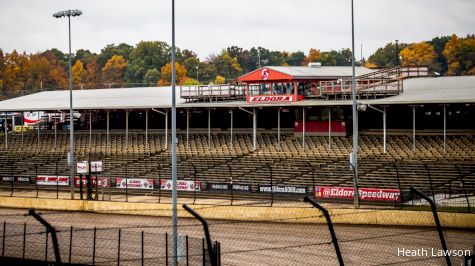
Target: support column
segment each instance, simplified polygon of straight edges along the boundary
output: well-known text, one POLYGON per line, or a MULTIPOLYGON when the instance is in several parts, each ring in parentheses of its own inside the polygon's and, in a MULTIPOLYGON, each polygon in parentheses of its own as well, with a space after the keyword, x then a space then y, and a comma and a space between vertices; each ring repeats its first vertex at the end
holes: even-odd
POLYGON ((128 138, 129 122, 129 110, 127 110, 126 113, 126 144, 125 142, 126 146, 126 149, 128 149, 128 138))
POLYGON ((22 121, 21 122, 21 145, 23 148, 24 141, 23 143, 24 139, 24 127, 23 129, 24 125, 24 113, 22 110, 21 115, 22 113, 21 117, 22 121))
POLYGON ((302 107, 302 114, 303 118, 302 122, 303 120, 302 129, 302 147, 304 151, 305 149, 305 130, 306 132, 305 123, 306 125, 305 116, 305 107, 302 107))
POLYGON ((89 110, 89 147, 91 147, 92 143, 92 112, 93 111, 89 110))
POLYGON ((328 122, 329 120, 328 127, 328 147, 330 153, 331 151, 331 129, 332 131, 331 124, 332 120, 331 119, 331 107, 328 108, 329 119, 328 122))
POLYGON ((145 146, 147 150, 148 148, 148 123, 149 123, 148 119, 149 115, 149 111, 148 108, 145 112, 145 146))
POLYGON ((210 128, 211 124, 211 109, 208 109, 208 147, 211 148, 211 132, 210 128))
POLYGON ((189 109, 187 109, 186 112, 186 145, 188 149, 189 146, 189 109))
POLYGON ((165 150, 169 149, 168 148, 168 108, 165 113, 165 150))
POLYGON ((382 153, 386 154, 387 148, 387 144, 386 135, 387 131, 386 126, 386 107, 383 107, 383 134, 384 144, 383 148, 384 152, 382 153))
POLYGON ((7 116, 7 112, 5 111, 4 123, 2 124, 4 124, 5 140, 5 148, 8 148, 8 129, 7 116))
POLYGON ((253 150, 254 152, 257 148, 257 113, 255 108, 253 108, 253 150))
POLYGON ((444 155, 446 152, 446 105, 443 105, 443 131, 444 147, 444 155))
MULTIPOLYGON (((57 118, 55 114, 54 119, 54 146, 56 149, 57 145, 57 118)), ((23 131, 23 128, 22 129, 23 131)))
POLYGON ((233 146, 233 109, 230 109, 230 118, 231 122, 230 127, 230 144, 231 148, 235 148, 233 146))
POLYGON ((40 145, 40 127, 41 121, 40 116, 38 110, 37 112, 38 123, 37 126, 37 144, 39 148, 40 145))
POLYGON ((108 149, 110 145, 110 128, 109 130, 110 126, 110 112, 111 111, 107 110, 106 123, 106 144, 108 149))
POLYGON ((281 120, 280 116, 281 114, 281 109, 279 106, 277 109, 278 116, 277 114, 277 130, 278 146, 280 150, 281 145, 280 140, 281 142, 280 124, 281 120))
POLYGON ((416 146, 416 118, 415 107, 413 104, 412 108, 413 114, 413 148, 412 146, 413 152, 415 152, 416 146))

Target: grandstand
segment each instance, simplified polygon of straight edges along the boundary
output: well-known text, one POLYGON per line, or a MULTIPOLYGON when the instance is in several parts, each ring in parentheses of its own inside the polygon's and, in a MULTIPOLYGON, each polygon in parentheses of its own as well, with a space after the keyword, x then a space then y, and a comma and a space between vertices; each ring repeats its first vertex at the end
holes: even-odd
MULTIPOLYGON (((212 87, 205 93, 203 87, 190 87, 179 90, 187 95, 178 101, 178 179, 199 180, 203 186, 212 183, 227 183, 250 184, 253 192, 257 192, 260 185, 284 185, 311 188, 315 185, 349 187, 353 186, 353 174, 347 161, 352 147, 350 102, 347 96, 349 70, 342 68, 307 68, 298 76, 282 77, 283 72, 297 73, 296 68, 267 67, 267 80, 256 81, 253 73, 240 78, 245 86, 212 87), (295 96, 288 102, 282 92, 285 86, 296 88, 288 95, 295 96), (251 97, 268 97, 269 101, 253 102, 251 97), (273 71, 281 71, 277 80, 272 80, 273 71), (220 98, 212 94, 219 90, 220 98), (254 115, 258 123, 251 122, 254 115)), ((398 68, 375 71, 360 69, 361 75, 358 79, 359 104, 387 110, 387 128, 378 112, 369 109, 359 114, 360 131, 359 150, 359 186, 371 188, 405 189, 412 186, 428 191, 460 193, 462 185, 464 191, 475 192, 475 87, 475 77, 427 77, 427 69, 398 68), (389 84, 398 91, 384 89, 389 84), (382 132, 388 132, 385 140, 382 132)), ((169 179, 171 175, 170 139, 166 128, 171 99, 169 87, 155 88, 106 89, 74 91, 74 108, 83 115, 76 123, 75 146, 75 160, 103 160, 105 171, 101 174, 114 178, 142 178, 158 180, 169 179)), ((0 140, 0 176, 28 176, 34 178, 38 175, 68 175, 66 154, 69 148, 69 136, 67 131, 49 129, 46 122, 27 132, 12 132, 0 140)), ((53 113, 69 109, 66 91, 46 91, 0 102, 0 112, 39 111, 53 113)))

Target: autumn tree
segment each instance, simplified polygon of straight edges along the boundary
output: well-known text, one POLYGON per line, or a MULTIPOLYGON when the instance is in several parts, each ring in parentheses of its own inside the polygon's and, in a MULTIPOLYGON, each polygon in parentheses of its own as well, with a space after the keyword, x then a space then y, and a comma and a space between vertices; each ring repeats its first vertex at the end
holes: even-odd
POLYGON ((131 52, 129 56, 128 67, 126 75, 127 82, 134 83, 143 83, 146 74, 148 70, 153 69, 160 69, 169 62, 171 61, 171 47, 167 43, 158 41, 140 41, 136 46, 131 52))
POLYGON ((105 84, 106 83, 111 83, 116 84, 120 86, 123 86, 125 82, 124 77, 125 72, 127 68, 127 64, 122 56, 118 55, 115 55, 110 58, 102 69, 102 78, 105 84))
MULTIPOLYGON (((167 63, 166 65, 161 68, 161 77, 159 81, 157 83, 158 86, 167 86, 171 85, 171 79, 172 65, 171 63, 167 63)), ((186 76, 187 72, 186 70, 180 63, 176 62, 175 65, 175 72, 176 82, 178 85, 182 85, 185 81, 187 77, 186 76)))
POLYGON ((321 62, 321 54, 320 50, 313 48, 312 47, 309 51, 308 55, 305 58, 303 64, 306 65, 311 62, 321 62))
POLYGON ((94 59, 86 65, 86 71, 85 78, 86 88, 92 89, 94 88, 98 88, 99 86, 99 82, 100 84, 102 79, 101 74, 101 70, 100 66, 97 62, 96 59, 94 59))
POLYGON ((129 56, 132 50, 133 50, 133 46, 130 45, 125 43, 120 43, 119 45, 111 44, 105 45, 107 46, 102 49, 101 48, 101 52, 97 57, 97 63, 101 68, 104 67, 107 62, 110 58, 115 55, 119 55, 123 57, 126 62, 129 60, 129 56))
POLYGON ((84 65, 81 60, 77 60, 75 64, 72 67, 72 77, 73 85, 82 86, 85 82, 86 76, 85 78, 86 72, 86 68, 85 70, 84 65))
POLYGON ((453 34, 450 39, 446 44, 443 53, 447 60, 448 68, 447 75, 460 75, 475 74, 475 36, 468 36, 464 39, 459 38, 457 35, 453 34))
POLYGON ((225 78, 225 77, 218 75, 217 75, 214 81, 214 84, 224 84, 226 79, 225 78))
POLYGON ((437 63, 437 55, 434 48, 430 43, 426 42, 417 43, 411 44, 405 48, 400 52, 402 66, 429 66, 430 71, 440 71, 440 67, 437 63))
POLYGON ((233 79, 238 77, 242 72, 242 70, 237 60, 237 59, 238 58, 232 57, 227 53, 228 52, 222 51, 222 53, 217 56, 213 57, 210 57, 210 62, 214 64, 217 70, 217 74, 226 78, 227 79, 233 79))

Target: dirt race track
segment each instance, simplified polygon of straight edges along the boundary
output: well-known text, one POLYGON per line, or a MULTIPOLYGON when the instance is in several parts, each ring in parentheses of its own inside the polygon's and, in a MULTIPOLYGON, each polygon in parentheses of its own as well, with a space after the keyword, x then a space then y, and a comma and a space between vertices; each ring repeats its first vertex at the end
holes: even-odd
MULTIPOLYGON (((120 265, 141 265, 140 232, 144 231, 144 249, 145 265, 166 265, 165 233, 171 233, 171 218, 74 212, 53 212, 41 211, 42 216, 59 230, 58 237, 63 261, 67 261, 69 256, 70 226, 74 228, 71 256, 73 261, 92 265, 93 230, 85 230, 97 227, 97 237, 94 263, 100 265, 117 265, 117 244, 119 227, 121 228, 120 265)), ((221 255, 222 265, 338 265, 333 245, 326 225, 299 224, 268 222, 252 222, 218 221, 209 221, 212 239, 221 242, 221 255)), ((415 228, 336 225, 335 229, 344 261, 346 265, 446 265, 443 257, 432 256, 433 252, 437 253, 441 246, 438 235, 434 228, 415 228), (402 249, 419 251, 419 256, 402 256, 402 249)), ((6 231, 4 256, 22 257, 22 250, 24 223, 27 223, 25 251, 25 258, 41 260, 45 258, 45 229, 30 216, 25 215, 28 211, 16 209, 0 209, 0 222, 5 223, 6 231)), ((189 235, 190 254, 197 254, 195 259, 190 260, 190 265, 202 265, 201 259, 203 231, 201 225, 193 219, 179 219, 179 235, 189 235)), ((469 250, 472 255, 475 242, 475 231, 445 229, 444 233, 449 250, 469 250)), ((451 256, 452 265, 461 265, 463 257, 451 256)), ((54 261, 54 256, 51 246, 47 254, 49 260, 54 261)), ((167 246, 171 246, 169 237, 167 246)))

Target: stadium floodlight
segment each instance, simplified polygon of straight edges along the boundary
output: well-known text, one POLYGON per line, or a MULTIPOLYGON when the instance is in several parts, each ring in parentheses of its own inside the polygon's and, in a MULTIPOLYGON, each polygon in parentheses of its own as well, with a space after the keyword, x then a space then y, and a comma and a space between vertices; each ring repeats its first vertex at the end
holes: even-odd
POLYGON ((68 160, 70 171, 70 181, 69 181, 71 193, 71 199, 74 199, 74 120, 72 94, 72 77, 71 54, 71 22, 69 18, 82 15, 82 11, 76 9, 72 10, 60 11, 52 15, 56 18, 68 17, 69 41, 69 52, 68 56, 69 70, 69 80, 70 102, 70 118, 69 116, 70 124, 70 151, 68 155, 68 160))
POLYGON ((349 163, 352 164, 354 171, 354 207, 359 209, 358 176, 358 142, 358 118, 356 96, 356 89, 355 66, 355 56, 354 33, 354 17, 353 0, 351 0, 351 21, 352 43, 352 111, 353 133, 353 140, 352 159, 353 161, 349 163))

